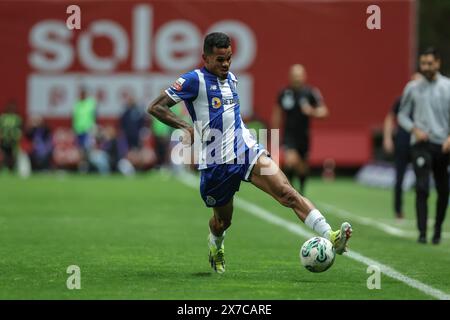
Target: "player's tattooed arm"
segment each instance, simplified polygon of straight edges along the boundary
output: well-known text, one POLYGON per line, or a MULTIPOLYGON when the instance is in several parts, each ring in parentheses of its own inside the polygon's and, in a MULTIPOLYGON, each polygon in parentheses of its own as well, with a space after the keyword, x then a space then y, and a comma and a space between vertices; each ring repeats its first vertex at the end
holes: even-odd
POLYGON ((173 112, 169 109, 177 103, 165 93, 162 93, 160 96, 150 103, 147 110, 149 114, 150 114, 165 124, 174 128, 185 130, 190 135, 191 141, 193 138, 194 131, 192 126, 188 123, 179 117, 173 112))

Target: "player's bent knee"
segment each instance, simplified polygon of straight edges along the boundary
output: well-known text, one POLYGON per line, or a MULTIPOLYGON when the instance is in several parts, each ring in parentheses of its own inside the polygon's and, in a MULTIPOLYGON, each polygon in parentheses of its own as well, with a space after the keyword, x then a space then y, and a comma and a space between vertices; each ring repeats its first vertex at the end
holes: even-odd
POLYGON ((228 229, 231 225, 231 220, 225 220, 222 222, 222 226, 224 230, 228 229))
POLYGON ((217 220, 218 224, 218 228, 222 231, 224 231, 230 227, 231 225, 231 220, 226 220, 221 219, 217 220))

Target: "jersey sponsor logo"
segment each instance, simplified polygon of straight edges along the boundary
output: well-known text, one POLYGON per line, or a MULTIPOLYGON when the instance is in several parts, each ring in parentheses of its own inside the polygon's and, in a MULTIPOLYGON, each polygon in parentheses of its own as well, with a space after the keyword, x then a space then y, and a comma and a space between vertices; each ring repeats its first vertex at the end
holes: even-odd
POLYGON ((210 88, 210 90, 217 90, 217 85, 211 85, 210 88))
POLYGON ((214 109, 216 109, 220 108, 222 104, 221 99, 220 99, 217 97, 213 97, 211 101, 211 104, 214 109))
POLYGON ((222 99, 223 104, 226 105, 231 105, 237 103, 237 99, 232 98, 224 99, 226 98, 222 99))
POLYGON ((176 90, 177 91, 181 91, 182 89, 182 87, 185 81, 186 80, 185 79, 181 78, 181 77, 177 79, 172 86, 172 88, 176 90))

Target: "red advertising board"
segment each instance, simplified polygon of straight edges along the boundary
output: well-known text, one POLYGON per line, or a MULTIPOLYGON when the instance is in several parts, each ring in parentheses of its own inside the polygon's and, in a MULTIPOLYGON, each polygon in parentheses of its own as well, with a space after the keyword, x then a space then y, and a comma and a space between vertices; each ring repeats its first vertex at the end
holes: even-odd
POLYGON ((0 1, 0 30, 2 46, 1 54, 0 103, 1 109, 10 100, 17 101, 22 115, 41 114, 53 125, 69 125, 72 108, 80 85, 87 86, 99 101, 99 117, 104 120, 117 118, 123 109, 123 103, 127 95, 133 95, 144 105, 176 79, 179 74, 202 65, 201 55, 203 36, 213 30, 227 32, 233 39, 233 59, 232 70, 238 76, 241 106, 244 117, 254 116, 269 124, 276 97, 280 89, 287 85, 289 65, 302 63, 307 70, 309 83, 319 88, 331 113, 329 119, 313 122, 312 162, 318 166, 325 158, 334 158, 338 165, 359 165, 369 160, 371 155, 370 132, 375 126, 379 126, 395 97, 401 93, 414 65, 415 33, 415 2, 406 0, 390 1, 232 1, 214 0, 170 1, 77 1, 81 10, 81 30, 69 30, 66 25, 68 1, 0 1), (368 5, 378 5, 381 11, 381 29, 371 30, 366 27, 368 5))

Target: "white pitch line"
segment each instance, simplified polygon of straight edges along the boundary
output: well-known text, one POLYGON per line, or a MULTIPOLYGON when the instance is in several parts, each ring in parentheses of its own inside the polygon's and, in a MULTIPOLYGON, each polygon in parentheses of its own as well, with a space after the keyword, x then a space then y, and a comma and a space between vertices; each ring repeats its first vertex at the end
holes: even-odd
MULTIPOLYGON (((375 219, 354 214, 346 210, 341 209, 337 207, 327 203, 320 203, 319 201, 318 206, 322 207, 326 210, 329 210, 330 213, 342 218, 351 219, 351 220, 361 224, 376 228, 388 234, 399 237, 404 238, 413 238, 417 237, 417 232, 404 230, 390 225, 379 221, 375 219)), ((450 236, 450 233, 444 232, 442 233, 446 237, 450 236)))
MULTIPOLYGON (((389 277, 397 280, 428 295, 441 300, 450 300, 450 295, 438 289, 432 287, 419 281, 406 276, 392 268, 377 261, 364 256, 352 250, 343 255, 368 266, 378 266, 381 272, 389 277)), ((235 196, 234 199, 234 204, 242 210, 270 223, 284 228, 289 231, 305 238, 309 238, 315 236, 315 234, 305 229, 298 224, 293 223, 278 216, 250 202, 235 196)), ((189 174, 184 174, 179 177, 182 182, 190 187, 197 189, 199 181, 196 177, 189 174)))
POLYGON ((330 213, 343 218, 350 219, 361 224, 373 227, 375 227, 388 234, 404 238, 411 238, 415 237, 415 233, 403 230, 375 220, 370 218, 355 215, 345 210, 340 209, 332 205, 325 203, 318 203, 318 205, 322 207, 326 210, 330 210, 330 213))

